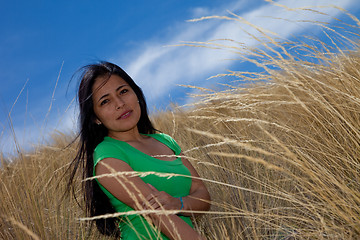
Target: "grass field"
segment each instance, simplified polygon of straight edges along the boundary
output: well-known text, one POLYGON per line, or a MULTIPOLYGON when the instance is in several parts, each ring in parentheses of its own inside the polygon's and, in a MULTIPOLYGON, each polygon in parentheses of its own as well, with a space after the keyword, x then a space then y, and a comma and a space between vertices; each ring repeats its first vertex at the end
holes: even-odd
MULTIPOLYGON (((337 29, 326 26, 325 30, 336 35, 328 44, 317 42, 279 42, 265 32, 257 49, 244 49, 239 46, 239 57, 262 68, 262 72, 233 71, 216 77, 232 76, 239 79, 239 83, 233 83, 220 91, 201 89, 193 103, 185 107, 174 107, 172 111, 158 112, 152 116, 156 128, 174 137, 205 181, 212 196, 212 207, 210 212, 196 220, 196 227, 209 239, 360 239, 360 56, 357 36, 360 23, 354 17, 353 38, 338 34, 337 29)), ((107 239, 94 231, 88 232, 89 225, 78 219, 85 216, 76 202, 71 197, 61 200, 66 181, 62 177, 66 168, 76 151, 76 143, 68 146, 74 137, 54 132, 52 145, 38 147, 34 152, 22 153, 15 162, 9 163, 2 157, 2 168, 0 172, 0 239, 107 239)), ((186 45, 211 47, 211 44, 226 49, 226 44, 210 43, 190 43, 186 45)), ((237 16, 233 16, 230 20, 238 21, 237 16)))

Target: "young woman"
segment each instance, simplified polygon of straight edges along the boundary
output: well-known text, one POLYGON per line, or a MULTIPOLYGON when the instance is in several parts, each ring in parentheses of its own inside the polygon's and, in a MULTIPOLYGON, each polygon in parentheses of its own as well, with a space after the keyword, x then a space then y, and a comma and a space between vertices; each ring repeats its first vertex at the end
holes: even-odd
POLYGON ((83 179, 95 176, 95 180, 88 180, 84 182, 84 196, 88 216, 95 216, 118 212, 128 212, 134 210, 177 210, 181 213, 167 215, 156 213, 132 214, 119 217, 95 220, 98 229, 101 233, 123 239, 198 239, 202 238, 194 229, 190 218, 193 214, 183 210, 206 211, 210 208, 210 196, 205 186, 201 180, 191 177, 199 177, 197 172, 186 158, 182 155, 179 145, 168 135, 161 133, 157 133, 149 119, 145 99, 141 90, 127 73, 117 66, 108 62, 102 62, 83 67, 78 94, 80 110, 80 145, 76 158, 72 161, 69 187, 73 182, 76 172, 82 167, 83 179), (169 178, 160 176, 155 173, 166 173, 182 175, 169 178), (153 172, 153 174, 137 175, 125 174, 139 172, 153 172), (124 173, 117 176, 113 173, 124 173))

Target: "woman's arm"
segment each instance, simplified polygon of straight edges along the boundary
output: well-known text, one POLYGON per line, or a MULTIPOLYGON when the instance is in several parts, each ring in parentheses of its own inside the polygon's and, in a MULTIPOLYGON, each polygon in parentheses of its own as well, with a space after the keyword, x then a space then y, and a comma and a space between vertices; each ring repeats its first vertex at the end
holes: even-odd
MULTIPOLYGON (((147 197, 154 192, 139 176, 131 176, 121 175, 119 176, 110 176, 97 178, 100 184, 104 187, 119 200, 136 210, 143 210, 143 206, 147 206, 147 197)), ((177 215, 163 215, 154 213, 148 215, 156 226, 168 237, 171 239, 202 239, 198 233, 177 215)), ((97 176, 105 174, 120 172, 133 172, 133 169, 126 163, 120 160, 112 158, 105 158, 96 165, 95 172, 97 176)))
MULTIPOLYGON (((199 179, 199 175, 189 161, 182 154, 182 161, 184 165, 188 168, 191 174, 192 178, 192 183, 189 195, 182 198, 183 202, 183 206, 182 210, 203 211, 208 211, 210 208, 210 195, 206 187, 203 182, 199 179)), ((181 202, 179 198, 175 198, 163 191, 160 192, 153 189, 153 193, 148 196, 147 200, 153 209, 177 210, 180 210, 181 206, 181 202)), ((197 215, 199 214, 188 212, 180 213, 185 216, 190 216, 197 215)), ((154 188, 151 185, 150 188, 154 188)))

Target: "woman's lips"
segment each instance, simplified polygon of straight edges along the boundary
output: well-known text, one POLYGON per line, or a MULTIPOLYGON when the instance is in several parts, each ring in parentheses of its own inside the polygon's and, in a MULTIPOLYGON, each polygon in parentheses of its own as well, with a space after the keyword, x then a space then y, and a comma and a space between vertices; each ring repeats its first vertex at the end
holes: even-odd
POLYGON ((129 110, 127 111, 126 111, 117 118, 118 119, 124 119, 128 118, 131 114, 131 112, 133 111, 129 110))

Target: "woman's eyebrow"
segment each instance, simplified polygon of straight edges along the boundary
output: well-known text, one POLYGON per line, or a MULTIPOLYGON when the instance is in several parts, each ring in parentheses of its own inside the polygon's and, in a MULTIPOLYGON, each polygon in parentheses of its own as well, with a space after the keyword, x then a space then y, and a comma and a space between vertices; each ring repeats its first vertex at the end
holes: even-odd
MULTIPOLYGON (((127 86, 127 84, 123 84, 125 85, 121 85, 117 88, 116 89, 116 93, 118 91, 125 86, 127 86)), ((98 102, 102 100, 104 98, 110 95, 108 94, 104 94, 106 95, 101 96, 98 101, 98 102)))
POLYGON ((125 85, 121 85, 115 90, 117 91, 124 87, 125 86, 127 86, 127 84, 123 84, 125 85))

